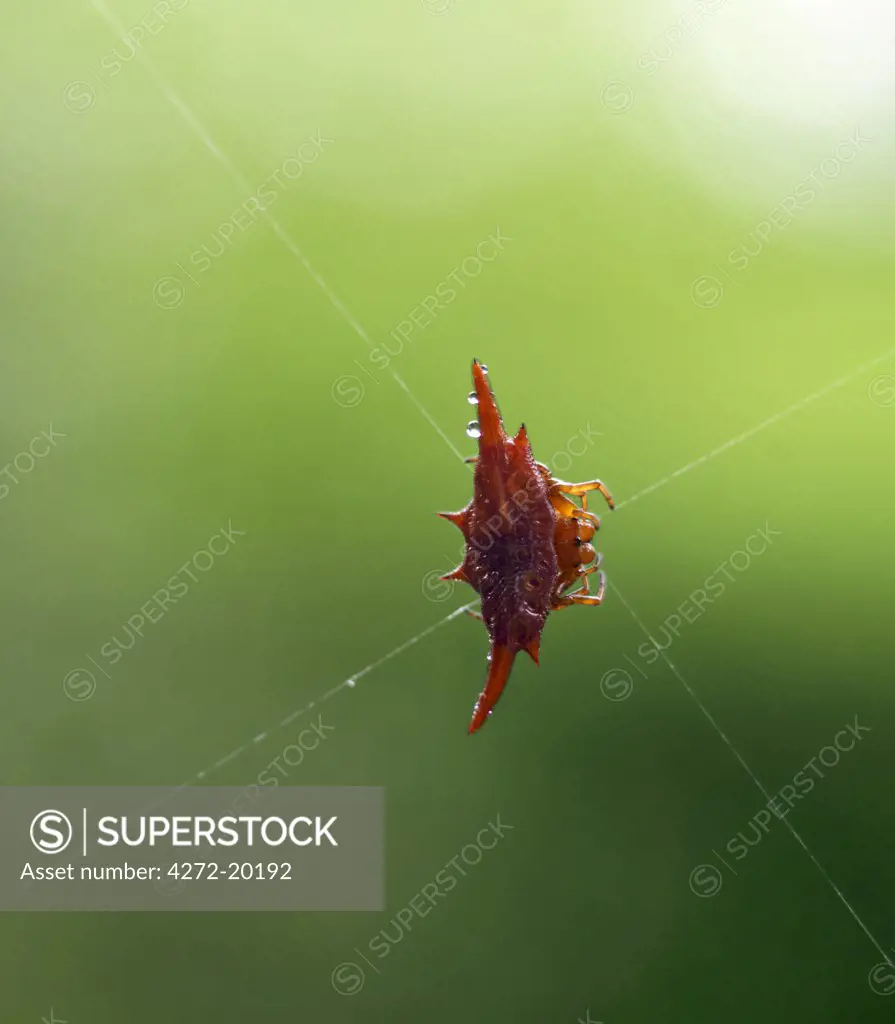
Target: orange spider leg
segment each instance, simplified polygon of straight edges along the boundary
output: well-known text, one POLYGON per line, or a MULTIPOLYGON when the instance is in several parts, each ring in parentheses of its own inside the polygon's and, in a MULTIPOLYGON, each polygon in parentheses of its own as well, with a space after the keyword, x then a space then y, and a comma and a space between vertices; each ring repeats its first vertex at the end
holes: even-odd
POLYGON ((581 590, 568 596, 570 601, 575 604, 590 605, 595 606, 601 604, 604 598, 606 587, 606 576, 602 571, 598 571, 599 583, 596 594, 591 594, 585 585, 581 590))
MULTIPOLYGON (((600 529, 601 523, 600 519, 595 514, 588 511, 585 506, 577 510, 576 514, 580 517, 586 519, 592 526, 596 530, 600 529)), ((586 498, 581 500, 586 501, 586 498)))
POLYGON ((555 600, 554 611, 574 605, 581 605, 596 606, 601 604, 604 598, 606 586, 606 578, 602 570, 598 572, 600 583, 596 594, 590 593, 586 577, 596 570, 596 566, 581 574, 584 578, 582 588, 569 595, 558 595, 555 600))
POLYGON ((601 480, 594 480, 575 484, 554 479, 551 487, 567 495, 581 496, 583 509, 587 510, 587 493, 595 490, 601 492, 611 510, 615 507, 614 499, 601 480))
POLYGON ((549 498, 558 517, 572 519, 586 519, 597 530, 600 526, 600 520, 596 515, 578 506, 567 497, 557 488, 550 486, 548 490, 549 498))
POLYGON ((575 516, 587 519, 596 529, 600 528, 600 519, 587 508, 587 492, 598 489, 604 496, 610 508, 614 508, 614 500, 601 481, 597 480, 576 484, 558 480, 552 476, 550 469, 546 464, 537 462, 536 465, 545 481, 550 499, 558 515, 575 516), (580 496, 582 503, 580 508, 570 500, 568 496, 580 496))

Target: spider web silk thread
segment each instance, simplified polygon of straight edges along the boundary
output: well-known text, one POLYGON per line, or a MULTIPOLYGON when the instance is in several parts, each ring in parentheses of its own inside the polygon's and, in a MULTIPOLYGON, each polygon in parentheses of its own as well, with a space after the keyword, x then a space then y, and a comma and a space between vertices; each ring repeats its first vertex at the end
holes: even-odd
POLYGON ((886 360, 895 356, 895 346, 816 392, 806 397, 775 414, 718 447, 703 455, 616 505, 616 511, 659 489, 674 479, 678 478, 697 466, 709 461, 718 455, 736 446, 761 432, 768 427, 784 419, 815 401, 846 384, 871 368, 886 360))
MULTIPOLYGON (((249 181, 213 140, 208 131, 181 97, 169 84, 147 53, 141 49, 137 57, 145 64, 171 104, 236 183, 246 194, 253 194, 253 189, 249 181)), ((264 208, 261 212, 276 235, 299 261, 333 306, 367 346, 371 350, 374 346, 367 332, 352 314, 336 292, 313 266, 303 250, 269 210, 264 208)), ((462 463, 463 457, 429 413, 394 370, 388 369, 391 376, 462 463)), ((111 28, 121 36, 125 34, 123 27, 101 0, 91 0, 92 6, 111 28)))
MULTIPOLYGON (((665 651, 657 645, 644 624, 614 582, 611 586, 632 618, 650 642, 654 644, 668 666, 702 713, 769 803, 773 799, 757 776, 692 688, 672 662, 665 651)), ((787 817, 782 817, 782 821, 810 859, 818 871, 887 963, 891 966, 895 967, 889 957, 851 904, 827 872, 787 817)))

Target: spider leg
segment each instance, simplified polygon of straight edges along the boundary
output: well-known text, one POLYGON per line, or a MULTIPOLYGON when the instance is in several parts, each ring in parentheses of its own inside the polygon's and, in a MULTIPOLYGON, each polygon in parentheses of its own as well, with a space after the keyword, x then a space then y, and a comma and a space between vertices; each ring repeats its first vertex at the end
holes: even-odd
POLYGON ((558 514, 565 517, 583 519, 591 523, 595 529, 600 529, 600 519, 593 513, 587 510, 586 503, 586 497, 582 495, 582 503, 581 507, 572 502, 565 492, 566 487, 575 486, 553 481, 548 484, 548 492, 551 503, 558 514))
POLYGON ((586 569, 581 570, 580 576, 583 580, 583 585, 587 590, 588 584, 586 577, 596 572, 598 572, 602 564, 604 555, 602 551, 597 551, 593 563, 586 569))
POLYGON ((599 530, 601 525, 600 520, 596 515, 588 511, 586 507, 586 499, 582 497, 582 508, 576 510, 576 515, 580 518, 585 519, 592 524, 595 530, 599 530))
POLYGON ((580 605, 597 606, 601 604, 605 596, 606 582, 605 574, 595 566, 582 572, 583 580, 582 587, 571 594, 565 595, 560 595, 556 597, 553 610, 557 610, 574 605, 580 605), (598 570, 599 578, 599 585, 596 595, 590 592, 586 577, 598 570))
POLYGON ((570 595, 569 600, 570 604, 593 606, 599 606, 602 602, 603 598, 603 594, 599 592, 595 595, 570 595))
POLYGON ((576 604, 595 605, 601 604, 604 598, 606 587, 606 576, 602 571, 596 570, 596 566, 591 569, 585 571, 582 575, 584 577, 582 588, 569 596, 569 600, 576 604), (591 594, 589 589, 587 577, 595 570, 598 572, 599 584, 596 594, 591 594))
POLYGON ((554 479, 552 487, 568 495, 582 497, 582 506, 586 511, 586 494, 591 491, 598 491, 602 494, 610 509, 614 508, 614 499, 601 480, 595 480, 578 483, 571 483, 554 479))
POLYGON ((571 594, 565 596, 585 595, 590 593, 589 581, 588 577, 595 573, 599 573, 600 577, 600 586, 605 588, 605 579, 604 574, 599 570, 603 560, 603 552, 596 552, 596 556, 592 565, 587 568, 579 568, 577 578, 581 584, 580 588, 571 594))
POLYGON ((468 464, 476 462, 478 457, 477 456, 473 456, 464 459, 464 463, 468 464))
POLYGON ((466 609, 466 614, 475 619, 483 623, 485 621, 481 613, 470 609, 466 609))

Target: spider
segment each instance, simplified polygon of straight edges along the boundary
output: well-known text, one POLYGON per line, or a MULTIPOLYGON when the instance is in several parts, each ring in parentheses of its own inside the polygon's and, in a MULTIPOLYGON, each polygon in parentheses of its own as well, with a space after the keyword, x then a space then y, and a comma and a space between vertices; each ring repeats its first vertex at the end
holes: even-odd
POLYGON ((469 400, 478 406, 478 423, 470 424, 469 435, 478 437, 478 455, 465 461, 475 463, 473 500, 461 511, 437 514, 459 527, 467 543, 463 563, 441 579, 467 582, 481 596, 481 613, 469 613, 484 623, 490 638, 489 668, 485 686, 476 702, 468 731, 473 734, 484 724, 505 689, 516 654, 523 649, 538 665, 541 634, 549 612, 574 605, 599 605, 604 597, 606 581, 600 566, 602 558, 590 543, 601 522, 587 507, 587 493, 599 490, 611 510, 615 501, 600 479, 574 484, 554 478, 547 465, 535 461, 524 423, 514 438, 508 437, 489 382, 486 367, 474 359, 472 366, 474 388, 469 400), (595 593, 590 590, 589 577, 596 572, 599 583, 595 593), (581 497, 581 508, 569 499, 581 497), (580 588, 566 593, 577 582, 580 588))

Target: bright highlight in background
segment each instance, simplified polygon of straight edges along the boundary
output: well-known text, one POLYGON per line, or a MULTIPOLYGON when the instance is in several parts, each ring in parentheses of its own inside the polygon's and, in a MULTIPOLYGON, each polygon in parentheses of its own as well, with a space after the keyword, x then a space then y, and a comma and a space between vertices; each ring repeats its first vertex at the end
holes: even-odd
POLYGON ((748 4, 726 4, 711 18, 711 45, 700 48, 702 59, 709 64, 705 80, 712 81, 738 103, 789 124, 824 124, 837 117, 856 118, 858 110, 866 114, 876 105, 891 100, 891 85, 894 73, 890 44, 895 33, 895 10, 883 0, 866 0, 862 4, 843 0, 762 0, 748 4))

